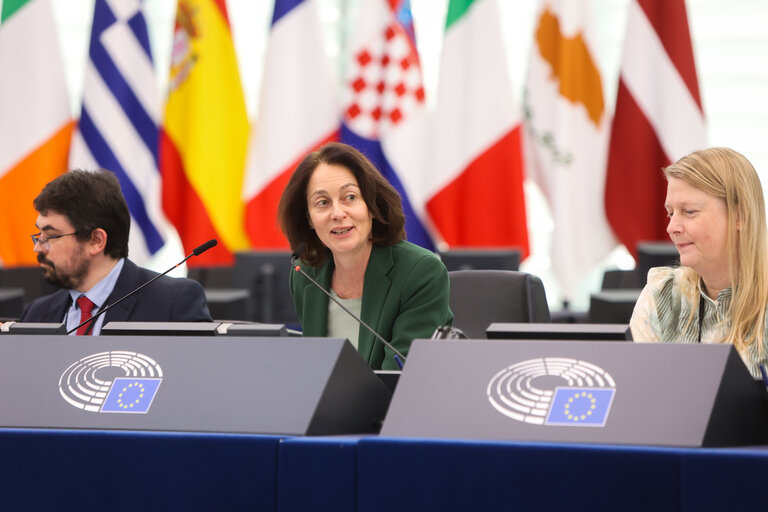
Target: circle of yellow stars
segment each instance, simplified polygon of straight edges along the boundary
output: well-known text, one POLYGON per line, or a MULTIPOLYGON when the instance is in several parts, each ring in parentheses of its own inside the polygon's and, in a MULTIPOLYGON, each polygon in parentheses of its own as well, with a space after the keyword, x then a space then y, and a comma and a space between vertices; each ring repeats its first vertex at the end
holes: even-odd
POLYGON ((134 382, 124 387, 118 395, 117 404, 120 408, 124 409, 128 409, 132 408, 141 401, 144 395, 145 387, 142 383, 138 382, 134 382), (134 387, 139 388, 139 393, 138 397, 131 403, 123 402, 123 395, 130 389, 134 387))
POLYGON ((576 422, 586 420, 588 416, 591 416, 596 406, 596 400, 591 392, 581 391, 583 392, 576 392, 573 396, 569 398, 567 402, 564 406, 564 414, 567 418, 569 420, 576 422), (574 414, 571 410, 571 405, 575 400, 582 398, 588 400, 589 408, 584 414, 574 414))

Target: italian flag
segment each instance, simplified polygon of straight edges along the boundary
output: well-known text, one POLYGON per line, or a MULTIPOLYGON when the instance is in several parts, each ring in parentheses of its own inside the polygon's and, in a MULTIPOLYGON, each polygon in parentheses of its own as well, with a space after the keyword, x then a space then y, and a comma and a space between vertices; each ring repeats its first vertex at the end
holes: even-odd
POLYGON ((0 83, 0 230, 3 239, 0 245, 0 259, 5 266, 34 265, 36 261, 29 235, 35 232, 36 213, 31 203, 44 185, 67 170, 67 157, 74 124, 72 119, 63 67, 50 0, 3 0, 0 22, 0 68, 3 77, 0 83))
POLYGON ((160 144, 160 166, 163 184, 162 203, 167 216, 177 229, 186 253, 213 237, 219 240, 220 246, 190 261, 190 265, 228 264, 233 262, 233 251, 245 249, 249 246, 243 223, 244 206, 241 196, 249 127, 225 0, 178 0, 168 95, 160 144))
POLYGON ((486 247, 515 246, 520 248, 524 258, 528 253, 528 239, 523 187, 523 162, 521 146, 521 118, 513 100, 496 0, 451 0, 448 11, 437 98, 434 150, 427 209, 441 242, 451 247, 486 247))

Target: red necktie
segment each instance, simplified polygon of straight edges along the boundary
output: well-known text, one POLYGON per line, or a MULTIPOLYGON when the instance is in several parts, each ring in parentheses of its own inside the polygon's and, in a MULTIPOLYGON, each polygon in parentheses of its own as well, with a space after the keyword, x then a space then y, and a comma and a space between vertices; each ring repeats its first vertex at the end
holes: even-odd
MULTIPOLYGON (((92 317, 92 311, 95 305, 93 302, 84 295, 80 295, 76 301, 77 304, 81 312, 80 323, 84 322, 92 317)), ((85 335, 87 332, 89 336, 92 331, 93 322, 83 325, 76 330, 76 335, 85 335)))

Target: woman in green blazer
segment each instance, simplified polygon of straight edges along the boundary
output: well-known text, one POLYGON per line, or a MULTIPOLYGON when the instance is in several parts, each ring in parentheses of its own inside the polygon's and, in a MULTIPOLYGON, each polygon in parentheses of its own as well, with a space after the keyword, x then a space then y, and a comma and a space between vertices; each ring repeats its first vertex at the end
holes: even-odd
MULTIPOLYGON (((398 350, 405 355, 413 339, 430 337, 437 327, 452 324, 453 316, 449 308, 449 283, 446 268, 434 253, 405 241, 405 219, 399 194, 362 154, 350 146, 338 143, 331 143, 310 154, 298 165, 283 193, 279 208, 279 221, 293 249, 304 243, 308 247, 301 260, 302 268, 398 350)), ((394 353, 329 299, 302 275, 292 271, 290 284, 296 310, 305 336, 328 336, 348 338, 373 369, 397 369, 394 353)))

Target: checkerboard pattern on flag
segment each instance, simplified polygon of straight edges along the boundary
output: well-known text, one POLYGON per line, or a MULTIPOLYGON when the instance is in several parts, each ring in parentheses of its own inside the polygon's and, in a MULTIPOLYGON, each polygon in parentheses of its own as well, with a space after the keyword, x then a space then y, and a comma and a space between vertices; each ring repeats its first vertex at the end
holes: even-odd
POLYGON ((508 73, 498 9, 496 0, 452 0, 449 4, 438 89, 437 108, 434 130, 434 157, 429 166, 430 176, 426 186, 428 193, 427 209, 441 240, 451 247, 481 247, 518 246, 524 258, 528 255, 528 239, 523 184, 523 162, 521 146, 521 119, 512 99, 513 92, 508 73))
POLYGON ((37 213, 31 204, 45 184, 67 170, 67 160, 74 123, 72 119, 53 12, 50 0, 7 0, 2 3, 0 22, 0 148, 0 248, 0 262, 6 266, 33 265, 37 262, 28 235, 33 232, 37 213))
POLYGON ((363 152, 401 194, 406 220, 406 233, 409 241, 427 248, 433 249, 432 240, 424 224, 423 196, 425 173, 425 158, 427 154, 425 97, 408 0, 369 0, 360 4, 360 17, 350 43, 350 60, 342 97, 343 119, 340 140, 355 147, 363 152))
POLYGON ((162 202, 164 211, 179 233, 185 252, 189 253, 203 241, 215 238, 219 240, 219 246, 189 261, 189 265, 231 264, 234 260, 233 251, 246 249, 249 244, 244 227, 244 209, 242 191, 249 126, 234 47, 224 0, 179 0, 176 13, 168 96, 165 109, 165 119, 160 138, 160 166, 162 177, 162 202))
POLYGON ((164 235, 167 223, 161 209, 161 179, 158 167, 158 151, 160 112, 160 98, 153 66, 147 27, 140 0, 96 0, 95 4, 90 47, 90 59, 86 72, 81 115, 70 154, 70 168, 92 169, 103 168, 116 173, 129 208, 132 220, 129 248, 132 260, 140 263, 145 262, 165 244, 164 235))
POLYGON ((337 140, 340 122, 338 117, 337 88, 326 53, 318 12, 317 0, 276 0, 268 44, 260 98, 258 120, 251 135, 243 194, 246 205, 245 227, 253 248, 287 248, 288 244, 277 222, 277 207, 284 188, 296 166, 307 154, 326 142, 337 140))
POLYGON ((610 140, 605 193, 606 212, 613 232, 635 255, 637 242, 647 240, 668 240, 666 212, 663 207, 666 195, 666 183, 661 169, 690 152, 706 146, 705 120, 700 98, 684 0, 632 0, 629 5, 628 18, 616 105, 610 140))
POLYGON ((606 113, 601 74, 591 41, 589 3, 585 0, 542 0, 537 18, 525 90, 525 133, 528 176, 540 186, 548 201, 554 221, 551 254, 553 269, 561 287, 564 298, 571 299, 577 295, 581 283, 593 267, 617 245, 608 223, 603 205, 607 148, 610 120, 606 113))

